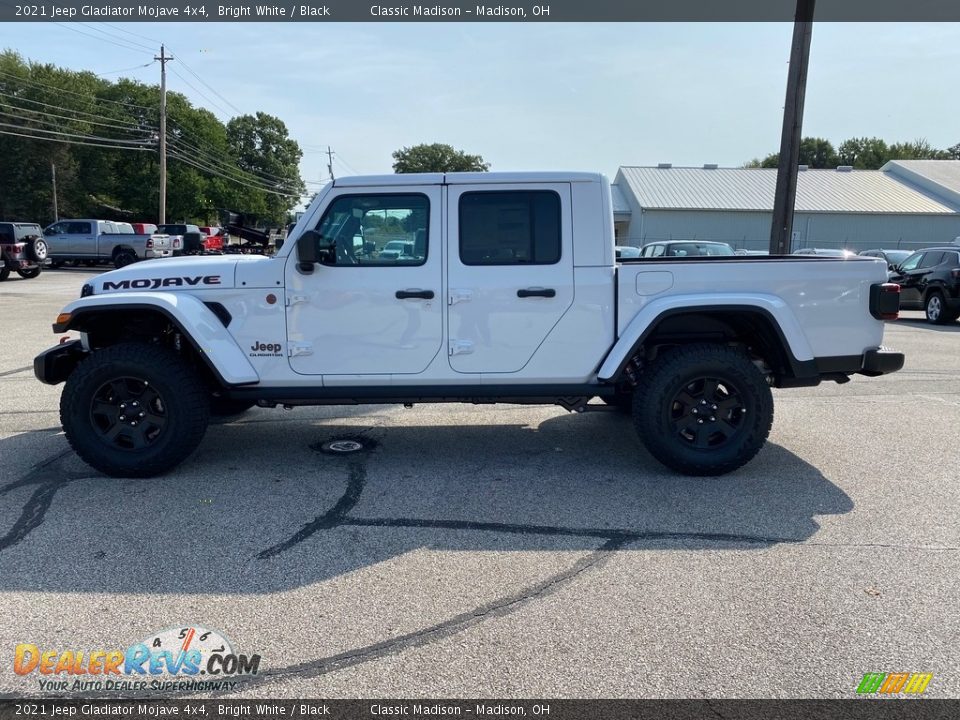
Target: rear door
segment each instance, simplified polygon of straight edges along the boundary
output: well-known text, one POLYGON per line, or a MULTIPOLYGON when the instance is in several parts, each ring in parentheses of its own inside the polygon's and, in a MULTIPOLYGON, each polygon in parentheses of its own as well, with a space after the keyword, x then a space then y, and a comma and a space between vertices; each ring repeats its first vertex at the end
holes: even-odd
POLYGON ((72 221, 69 225, 68 233, 69 239, 68 244, 71 254, 89 257, 95 257, 98 253, 98 244, 99 232, 98 222, 94 221, 72 221))
POLYGON ((573 259, 570 186, 564 183, 450 185, 448 191, 448 355, 451 368, 458 373, 520 373, 573 302, 573 259))

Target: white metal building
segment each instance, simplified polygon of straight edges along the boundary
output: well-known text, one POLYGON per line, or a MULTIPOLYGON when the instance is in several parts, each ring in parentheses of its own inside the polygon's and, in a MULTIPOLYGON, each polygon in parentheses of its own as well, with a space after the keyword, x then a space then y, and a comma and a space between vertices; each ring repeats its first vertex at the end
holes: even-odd
MULTIPOLYGON (((799 173, 792 249, 804 247, 848 248, 854 250, 901 247, 907 249, 947 243, 960 235, 960 161, 930 161, 891 161, 878 171, 856 170, 846 167, 830 170, 801 169, 799 173)), ((777 170, 756 168, 678 167, 663 164, 651 167, 624 166, 619 169, 614 184, 614 215, 618 244, 640 246, 656 240, 673 239, 717 240, 726 242, 737 248, 768 249, 777 170)))

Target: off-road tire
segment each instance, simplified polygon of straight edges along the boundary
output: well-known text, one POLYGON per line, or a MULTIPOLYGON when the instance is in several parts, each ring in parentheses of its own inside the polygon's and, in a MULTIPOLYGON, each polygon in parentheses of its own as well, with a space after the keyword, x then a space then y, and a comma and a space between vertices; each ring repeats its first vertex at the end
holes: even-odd
POLYGON ((733 347, 715 344, 692 344, 667 350, 641 373, 633 402, 633 419, 641 441, 655 458, 668 467, 684 474, 698 476, 716 476, 730 472, 744 465, 756 455, 768 437, 773 418, 772 394, 764 376, 743 351, 733 347), (710 391, 713 382, 719 383, 710 391))
POLYGON ((42 272, 42 268, 38 267, 25 270, 16 270, 17 274, 21 277, 25 279, 33 279, 39 276, 42 272))
POLYGON ((9 276, 11 272, 9 268, 0 268, 0 281, 6 281, 9 276))
POLYGON ((121 268, 131 264, 137 261, 137 256, 132 250, 120 249, 113 254, 113 261, 115 268, 121 268))
MULTIPOLYGON (((162 346, 139 343, 124 343, 95 351, 78 365, 67 379, 60 401, 61 422, 71 447, 88 464, 110 476, 137 478, 158 476, 174 468, 192 453, 202 440, 209 421, 209 393, 195 371, 175 352, 162 346), (146 411, 147 418, 139 428, 128 428, 129 422, 109 421, 122 417, 120 401, 125 393, 134 392, 142 385, 141 399, 150 393, 160 400, 147 400, 135 410, 146 411), (135 447, 136 433, 152 427, 159 427, 152 439, 144 439, 145 446, 135 447), (120 435, 111 440, 107 434, 118 426, 122 426, 120 435), (118 392, 112 390, 117 383, 123 388, 118 392)), ((131 404, 129 398, 125 403, 128 409, 131 404)))
POLYGON ((210 415, 216 417, 228 417, 242 414, 256 405, 253 401, 238 400, 217 396, 211 396, 210 401, 210 415))
POLYGON ((49 248, 44 238, 36 235, 31 235, 24 238, 26 245, 25 251, 27 256, 32 262, 42 263, 48 258, 49 248))

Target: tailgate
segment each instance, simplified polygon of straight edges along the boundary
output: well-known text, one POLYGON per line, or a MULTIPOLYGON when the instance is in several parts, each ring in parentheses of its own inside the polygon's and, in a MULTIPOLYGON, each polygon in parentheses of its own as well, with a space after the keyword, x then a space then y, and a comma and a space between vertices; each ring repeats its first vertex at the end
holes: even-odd
POLYGON ((152 248, 156 250, 168 250, 172 249, 172 240, 171 236, 164 234, 154 234, 149 237, 152 242, 152 248))

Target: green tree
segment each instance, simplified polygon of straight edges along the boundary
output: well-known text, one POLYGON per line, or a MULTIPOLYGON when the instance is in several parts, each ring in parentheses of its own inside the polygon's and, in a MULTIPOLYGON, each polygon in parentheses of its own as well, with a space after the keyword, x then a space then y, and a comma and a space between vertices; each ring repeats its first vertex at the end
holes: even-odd
POLYGON ((470 155, 447 144, 435 143, 401 148, 392 154, 394 160, 393 167, 395 173, 452 172, 488 171, 490 166, 480 155, 470 155))
MULTIPOLYGON (((807 137, 802 139, 800 144, 798 164, 817 169, 827 169, 836 167, 839 163, 837 154, 832 144, 824 138, 807 137)), ((762 159, 754 159, 747 163, 744 167, 779 168, 779 153, 773 153, 762 159)))
POLYGON ((838 149, 838 153, 841 165, 848 165, 858 169, 880 169, 890 158, 890 149, 886 142, 879 138, 874 137, 870 138, 863 137, 861 138, 852 138, 842 143, 838 149))
POLYGON ((233 118, 227 123, 226 132, 227 140, 240 169, 256 178, 255 184, 268 187, 269 191, 250 188, 253 192, 248 195, 251 202, 258 201, 259 207, 250 207, 246 211, 258 214, 273 222, 282 223, 287 213, 305 192, 305 186, 299 174, 299 163, 303 153, 297 143, 289 137, 287 128, 280 119, 265 113, 259 112, 254 115, 245 115, 233 118))

